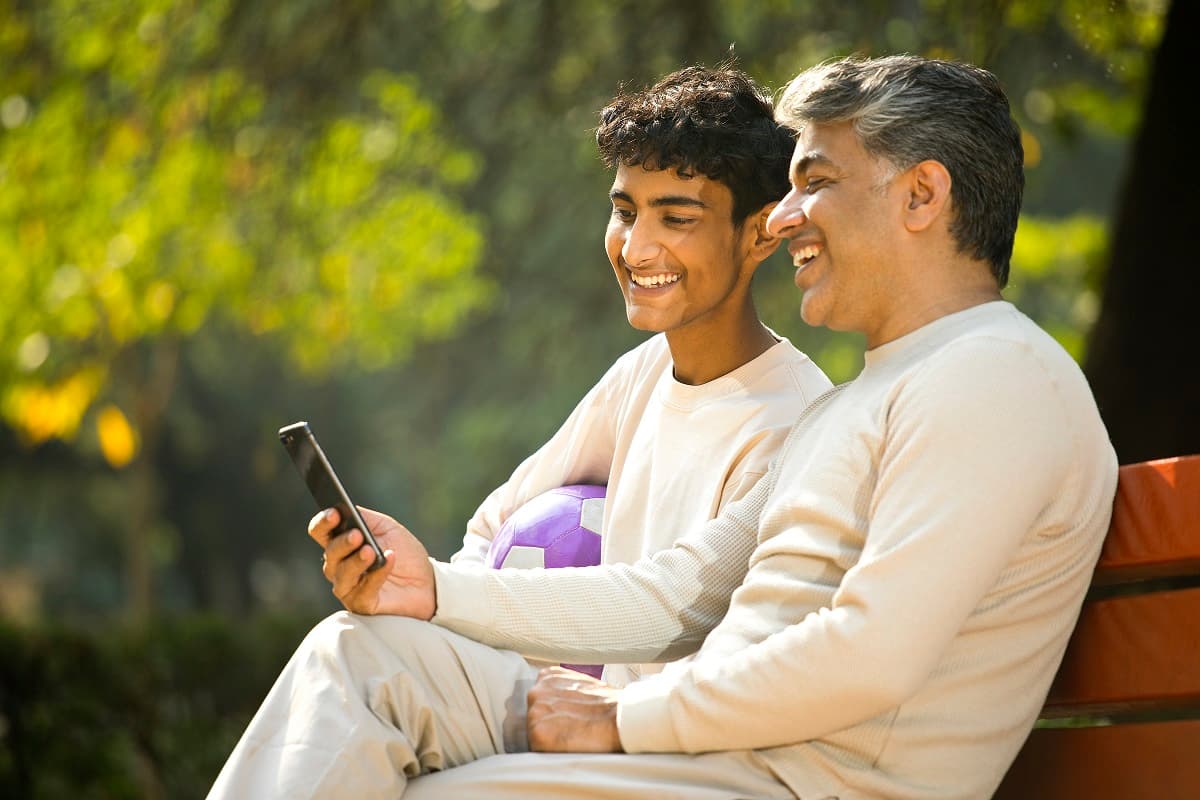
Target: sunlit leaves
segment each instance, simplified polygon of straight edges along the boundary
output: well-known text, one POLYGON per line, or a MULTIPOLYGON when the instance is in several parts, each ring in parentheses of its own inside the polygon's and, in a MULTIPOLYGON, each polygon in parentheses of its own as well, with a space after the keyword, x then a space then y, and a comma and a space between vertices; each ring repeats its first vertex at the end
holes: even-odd
MULTIPOLYGON (((480 250, 479 222, 447 194, 475 178, 478 160, 446 137, 440 117, 411 78, 379 70, 351 89, 341 108, 313 109, 269 102, 269 90, 214 56, 230 3, 178 4, 162 0, 84 5, 63 0, 0 21, 0 60, 19 64, 38 58, 43 69, 0 74, 0 280, 8 289, 0 300, 0 411, 30 441, 73 436, 88 405, 104 397, 109 364, 134 344, 165 335, 193 335, 214 316, 279 340, 304 368, 315 371, 346 363, 375 369, 405 355, 420 338, 446 335, 468 312, 485 304, 490 290, 475 272, 480 250)), ((101 442, 120 440, 111 413, 101 422, 101 442)))
POLYGON ((1100 129, 1124 136, 1131 136, 1140 118, 1141 111, 1138 98, 1130 96, 1115 98, 1101 88, 1081 82, 1071 82, 1058 88, 1057 92, 1058 102, 1063 111, 1090 122, 1100 129))
POLYGON ((97 433, 101 451, 106 461, 112 466, 118 468, 123 467, 131 461, 137 452, 138 444, 137 434, 122 411, 117 406, 110 404, 99 410, 96 420, 97 433))
MULTIPOLYGON (((1138 94, 1148 76, 1150 65, 1148 57, 1161 36, 1167 0, 1109 0, 1100 4, 1089 0, 1020 0, 1009 5, 1006 17, 1014 25, 1035 31, 1054 22, 1067 38, 1067 45, 1043 56, 1051 73, 1043 78, 1036 90, 1052 104, 1046 108, 1057 112, 1059 130, 1073 130, 1078 120, 1122 136, 1130 135, 1139 113, 1138 94), (1096 81, 1097 68, 1104 82, 1096 81)), ((1035 110, 1032 115, 1037 122, 1049 121, 1035 110)))
POLYGON ((36 444, 52 438, 72 438, 78 430, 84 414, 95 398, 106 376, 102 370, 93 367, 81 370, 60 380, 47 383, 17 380, 6 388, 0 400, 0 410, 26 442, 36 444))
POLYGON ((1063 220, 1042 219, 1025 216, 1021 218, 1014 246, 1009 287, 1005 292, 1007 298, 1036 319, 1078 360, 1082 359, 1085 335, 1094 321, 1099 308, 1098 276, 1107 245, 1107 237, 1103 221, 1093 216, 1077 215, 1063 220))

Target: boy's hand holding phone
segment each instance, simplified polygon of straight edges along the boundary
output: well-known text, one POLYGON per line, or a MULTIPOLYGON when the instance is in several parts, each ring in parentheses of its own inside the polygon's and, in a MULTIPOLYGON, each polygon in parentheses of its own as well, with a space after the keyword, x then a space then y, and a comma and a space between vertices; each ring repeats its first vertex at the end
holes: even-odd
POLYGON ((363 614, 392 614, 429 620, 437 609, 434 575, 426 550, 413 534, 391 517, 359 506, 364 521, 387 558, 379 569, 371 569, 376 555, 357 528, 331 536, 339 524, 337 509, 329 509, 313 517, 308 528, 309 536, 326 550, 322 572, 332 585, 334 594, 348 610, 363 614))
POLYGON ((393 614, 429 620, 436 609, 435 583, 425 548, 409 531, 392 518, 363 508, 354 503, 308 423, 300 421, 279 428, 279 438, 321 511, 309 523, 309 535, 324 549, 323 572, 333 586, 333 592, 348 610, 365 614, 393 614))

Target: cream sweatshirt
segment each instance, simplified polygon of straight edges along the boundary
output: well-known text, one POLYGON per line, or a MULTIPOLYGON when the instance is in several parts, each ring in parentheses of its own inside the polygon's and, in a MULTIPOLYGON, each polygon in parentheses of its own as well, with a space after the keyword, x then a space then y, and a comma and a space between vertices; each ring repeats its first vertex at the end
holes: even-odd
POLYGON ((767 476, 716 520, 679 540, 674 547, 635 564, 549 571, 537 581, 519 571, 490 571, 435 564, 439 605, 435 621, 486 643, 552 659, 660 660, 695 654, 623 690, 617 711, 621 742, 628 752, 690 752, 753 748, 799 797, 988 798, 1033 725, 1072 630, 1108 525, 1116 481, 1117 462, 1084 376, 1065 350, 1011 305, 998 300, 947 316, 869 352, 860 377, 817 400, 797 422, 767 476))
MULTIPOLYGON (((794 421, 809 403, 832 385, 821 369, 783 338, 761 355, 721 377, 701 385, 686 385, 674 379, 672 357, 664 335, 658 334, 619 358, 580 402, 557 432, 541 447, 519 465, 507 481, 488 496, 469 521, 461 550, 451 558, 453 564, 484 563, 489 544, 507 517, 529 499, 551 488, 572 483, 607 484, 602 541, 602 563, 630 563, 671 546, 679 535, 700 528, 729 502, 743 496, 764 474, 794 421)), ((612 664, 605 669, 605 681, 620 686, 641 675, 661 671, 662 664, 612 664)))

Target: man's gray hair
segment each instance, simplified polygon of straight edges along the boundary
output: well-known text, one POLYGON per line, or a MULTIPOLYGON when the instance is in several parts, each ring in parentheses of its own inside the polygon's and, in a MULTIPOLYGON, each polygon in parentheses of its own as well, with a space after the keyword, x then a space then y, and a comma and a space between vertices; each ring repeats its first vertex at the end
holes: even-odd
POLYGON ((850 123, 865 150, 902 171, 928 159, 940 162, 950 171, 953 220, 950 229, 960 251, 988 262, 1001 288, 1006 284, 1024 186, 1023 153, 1020 131, 1012 117, 1008 100, 995 74, 971 64, 902 55, 871 58, 851 57, 825 62, 802 72, 786 86, 775 108, 779 122, 799 131, 810 124, 850 123))

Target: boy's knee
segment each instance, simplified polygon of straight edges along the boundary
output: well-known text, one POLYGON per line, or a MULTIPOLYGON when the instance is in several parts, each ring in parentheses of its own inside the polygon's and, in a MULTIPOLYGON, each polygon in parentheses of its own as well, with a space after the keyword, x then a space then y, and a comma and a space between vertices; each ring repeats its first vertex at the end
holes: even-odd
POLYGON ((387 615, 367 616, 344 611, 339 611, 324 619, 311 629, 301 646, 309 662, 318 664, 325 668, 366 659, 373 662, 381 660, 405 659, 407 655, 420 653, 423 647, 429 647, 431 638, 437 638, 441 632, 432 624, 419 620, 387 615))

